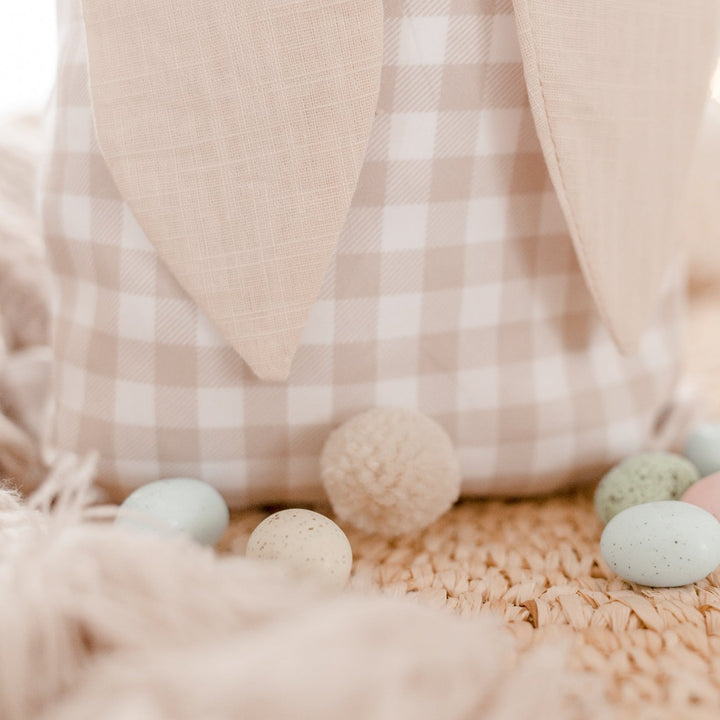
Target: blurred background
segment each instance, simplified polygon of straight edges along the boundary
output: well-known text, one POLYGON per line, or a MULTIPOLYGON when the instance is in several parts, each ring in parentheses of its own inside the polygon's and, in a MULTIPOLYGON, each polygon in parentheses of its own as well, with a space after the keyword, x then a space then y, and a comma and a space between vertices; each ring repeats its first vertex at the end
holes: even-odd
POLYGON ((19 113, 24 114, 41 110, 45 103, 52 85, 56 48, 55 25, 55 0, 0 0, 0 117, 19 113))
MULTIPOLYGON (((45 108, 54 80, 54 69, 57 50, 55 0, 0 0, 0 125, 13 116, 24 115, 40 115, 45 108)), ((692 277, 695 282, 702 284, 717 284, 720 277, 720 64, 712 84, 713 99, 709 104, 695 162, 695 168, 689 183, 689 209, 687 231, 692 277)))
MULTIPOLYGON (((12 115, 40 114, 44 108, 54 81, 54 67, 57 48, 55 25, 55 0, 0 0, 0 125, 12 115)), ((709 104, 694 171, 689 188, 690 203, 687 232, 693 280, 702 284, 717 283, 720 273, 720 64, 714 78, 712 91, 713 99, 709 104)))
MULTIPOLYGON (((0 5, 0 116, 11 114, 24 114, 42 109, 52 85, 56 49, 55 18, 55 0, 1 0, 0 5)), ((720 67, 714 76, 713 97, 720 103, 720 67)))

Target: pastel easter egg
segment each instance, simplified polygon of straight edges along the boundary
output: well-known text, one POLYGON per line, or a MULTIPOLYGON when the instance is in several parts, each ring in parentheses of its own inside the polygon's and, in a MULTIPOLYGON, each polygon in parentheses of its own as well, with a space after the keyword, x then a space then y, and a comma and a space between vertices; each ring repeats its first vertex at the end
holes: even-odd
POLYGON ((304 509, 287 509, 276 513, 263 520, 255 529, 249 538, 246 551, 246 557, 280 561, 296 572, 313 576, 329 587, 342 588, 347 583, 352 565, 352 550, 346 535, 332 520, 316 512, 304 509))
POLYGON ((639 584, 657 587, 676 587, 699 581, 720 565, 720 524, 715 517, 703 509, 692 504, 679 501, 660 501, 632 506, 615 515, 604 528, 600 544, 601 553, 610 568, 622 578, 639 584))
POLYGON ((677 454, 662 452, 651 452, 633 455, 618 464, 603 477, 596 490, 594 498, 596 512, 601 522, 606 523, 619 512, 631 506, 643 503, 666 500, 678 500, 689 487, 699 479, 698 471, 690 461, 677 454))
POLYGON ((704 423, 696 426, 687 437, 684 450, 686 456, 698 469, 702 477, 720 472, 720 423, 704 423))
POLYGON ((702 478, 696 482, 683 494, 681 500, 698 506, 713 514, 720 522, 720 472, 702 478))
POLYGON ((140 487, 127 497, 120 508, 115 522, 157 532, 184 532, 198 542, 205 545, 215 545, 226 531, 229 521, 228 507, 219 492, 210 485, 197 479, 187 478, 172 478, 152 482, 140 487))

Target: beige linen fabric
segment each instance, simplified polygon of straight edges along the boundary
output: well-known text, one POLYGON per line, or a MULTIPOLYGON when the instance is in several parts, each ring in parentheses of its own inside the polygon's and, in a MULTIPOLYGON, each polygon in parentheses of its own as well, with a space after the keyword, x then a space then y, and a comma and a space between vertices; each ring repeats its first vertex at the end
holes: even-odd
POLYGON ((382 60, 382 0, 243 0, 237 3, 226 0, 83 0, 97 133, 102 153, 124 199, 179 283, 210 317, 260 378, 284 381, 344 222, 358 178, 376 106, 382 60))
MULTIPOLYGON (((381 0, 249 0, 240 4, 213 0, 84 0, 91 90, 99 146, 121 194, 172 274, 262 380, 286 380, 305 324, 337 242, 356 185, 377 102, 382 58, 383 10, 381 0)), ((717 51, 718 6, 715 0, 600 3, 589 0, 515 0, 525 76, 541 147, 585 276, 602 318, 623 351, 632 352, 656 307, 666 274, 679 261, 681 219, 690 160, 717 51)), ((487 13, 487 0, 455 0, 450 12, 487 13)))
POLYGON ((121 491, 162 476, 195 475, 215 484, 236 505, 257 501, 310 500, 319 497, 318 453, 330 429, 356 412, 384 404, 416 408, 440 421, 458 447, 467 494, 534 494, 595 476, 596 470, 647 444, 668 444, 680 416, 675 405, 681 352, 682 272, 666 279, 662 300, 633 357, 622 358, 601 321, 585 284, 536 133, 528 99, 510 0, 463 2, 455 0, 385 0, 382 75, 377 109, 357 187, 334 253, 286 382, 260 381, 172 275, 116 188, 96 141, 89 97, 83 23, 75 0, 61 2, 61 57, 51 157, 47 167, 43 208, 46 238, 57 284, 55 335, 57 413, 52 442, 65 450, 100 449, 102 482, 121 491))
POLYGON ((532 110, 546 161, 587 281, 601 315, 622 348, 632 353, 656 307, 660 287, 682 258, 681 238, 690 168, 708 96, 710 79, 719 52, 720 5, 716 0, 601 2, 570 0, 515 0, 518 28, 532 110))

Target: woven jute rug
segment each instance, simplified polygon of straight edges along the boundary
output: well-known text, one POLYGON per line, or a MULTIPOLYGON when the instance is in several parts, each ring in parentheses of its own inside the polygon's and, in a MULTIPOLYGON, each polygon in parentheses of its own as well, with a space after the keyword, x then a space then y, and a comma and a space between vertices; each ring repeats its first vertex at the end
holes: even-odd
MULTIPOLYGON (((543 640, 565 638, 570 645, 570 666, 602 675, 618 718, 720 718, 720 569, 698 584, 675 589, 652 589, 625 582, 609 570, 599 552, 602 527, 592 509, 593 486, 547 498, 507 501, 463 501, 425 531, 390 540, 345 528, 354 551, 353 583, 360 587, 374 587, 393 595, 413 594, 424 603, 460 614, 498 613, 526 651, 543 640)), ((720 291, 705 287, 695 291, 691 311, 689 371, 699 387, 708 418, 720 419, 720 291)), ((272 509, 266 508, 235 514, 223 550, 243 554, 249 533, 272 509)), ((316 508, 330 515, 329 508, 316 508)))

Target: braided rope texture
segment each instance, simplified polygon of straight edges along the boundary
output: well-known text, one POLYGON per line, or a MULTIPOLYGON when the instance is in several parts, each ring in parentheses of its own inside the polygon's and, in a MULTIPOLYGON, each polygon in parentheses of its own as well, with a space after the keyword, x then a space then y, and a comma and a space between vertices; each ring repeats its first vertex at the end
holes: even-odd
MULTIPOLYGON (((571 668, 594 671, 606 679, 609 698, 627 718, 717 718, 720 707, 720 569, 698 584, 674 589, 653 589, 632 585, 612 574, 600 556, 599 541, 602 527, 593 512, 591 491, 587 490, 540 500, 462 502, 425 531, 391 541, 345 528, 354 550, 353 584, 360 586, 375 586, 392 595, 414 594, 424 603, 463 614, 499 613, 525 652, 540 642, 566 639, 571 645, 571 668)), ((226 549, 242 553, 249 534, 267 512, 253 511, 236 515, 226 541, 226 549)))

